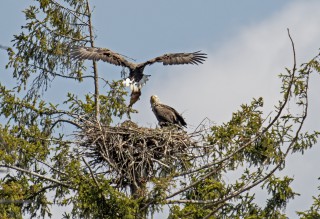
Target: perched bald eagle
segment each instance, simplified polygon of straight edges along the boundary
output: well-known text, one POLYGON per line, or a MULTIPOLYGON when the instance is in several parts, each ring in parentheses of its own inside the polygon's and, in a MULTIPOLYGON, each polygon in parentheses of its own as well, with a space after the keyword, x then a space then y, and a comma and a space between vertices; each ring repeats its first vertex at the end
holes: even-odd
POLYGON ((203 62, 207 58, 205 53, 201 53, 201 51, 190 53, 181 53, 165 54, 161 56, 154 58, 142 63, 133 63, 124 58, 123 56, 117 53, 105 48, 87 47, 77 47, 71 49, 71 58, 76 59, 85 59, 98 61, 101 60, 117 66, 121 66, 125 67, 129 69, 129 76, 123 81, 124 85, 129 86, 132 92, 129 107, 131 107, 139 98, 141 94, 141 89, 148 79, 149 75, 143 74, 144 68, 148 65, 153 64, 157 62, 163 63, 163 65, 168 65, 191 64, 198 64, 203 62))
POLYGON ((178 127, 182 127, 182 126, 186 127, 187 125, 185 121, 181 115, 173 108, 164 104, 161 103, 159 99, 156 95, 152 95, 154 96, 151 96, 150 101, 152 109, 158 121, 160 126, 163 127, 173 125, 177 125, 178 127))

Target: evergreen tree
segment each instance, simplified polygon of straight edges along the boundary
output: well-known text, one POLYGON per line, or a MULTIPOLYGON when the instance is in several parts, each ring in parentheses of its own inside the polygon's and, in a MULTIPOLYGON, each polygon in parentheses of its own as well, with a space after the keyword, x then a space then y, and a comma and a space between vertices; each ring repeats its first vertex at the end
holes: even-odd
MULTIPOLYGON (((293 179, 287 176, 279 177, 275 173, 285 168, 286 158, 294 153, 302 154, 316 143, 319 132, 308 133, 302 131, 308 113, 308 96, 310 75, 320 71, 319 55, 298 67, 296 62, 294 44, 288 32, 292 45, 294 58, 292 68, 281 74, 283 99, 276 105, 273 114, 265 116, 262 111, 263 107, 263 98, 253 99, 251 103, 242 105, 238 111, 232 114, 231 120, 221 125, 202 125, 194 133, 186 133, 180 130, 139 127, 132 121, 128 120, 118 125, 114 122, 136 111, 126 106, 125 99, 127 93, 120 80, 111 82, 99 75, 95 61, 88 68, 82 62, 70 60, 69 53, 71 48, 84 45, 94 47, 94 37, 89 0, 36 0, 35 4, 25 9, 26 24, 22 27, 23 32, 13 37, 13 47, 7 49, 9 57, 8 68, 13 70, 12 75, 18 84, 15 88, 9 88, 0 83, 0 114, 5 121, 0 125, 0 167, 7 168, 9 172, 3 173, 0 182, 0 218, 21 218, 27 214, 33 217, 44 217, 51 216, 51 205, 70 206, 72 210, 64 214, 64 218, 146 218, 148 214, 158 212, 165 204, 171 208, 169 218, 287 218, 283 212, 289 200, 298 195, 289 187, 293 179), (91 83, 92 91, 86 95, 69 93, 57 104, 47 101, 44 95, 48 87, 58 80, 69 80, 71 86, 80 83, 91 83), (268 192, 267 206, 259 206, 251 189, 260 187, 268 192), (227 183, 222 176, 233 171, 242 172, 241 176, 227 183), (106 85, 104 93, 100 93, 100 84, 106 85)), ((319 196, 309 211, 297 213, 304 218, 319 218, 319 196)))

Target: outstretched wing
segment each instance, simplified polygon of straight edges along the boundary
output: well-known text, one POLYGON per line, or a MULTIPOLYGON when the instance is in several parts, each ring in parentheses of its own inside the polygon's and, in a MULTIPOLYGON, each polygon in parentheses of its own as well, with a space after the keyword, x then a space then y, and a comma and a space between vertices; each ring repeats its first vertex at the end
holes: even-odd
POLYGON ((207 58, 207 54, 205 53, 201 53, 201 51, 196 51, 198 52, 188 53, 179 53, 165 54, 163 55, 150 60, 142 64, 142 65, 147 66, 145 65, 150 65, 157 62, 162 62, 164 66, 165 65, 170 65, 189 64, 202 64, 205 60, 207 58))
POLYGON ((97 61, 101 60, 117 66, 121 66, 125 67, 132 68, 134 64, 126 60, 124 57, 117 53, 105 48, 89 47, 76 47, 71 49, 70 53, 70 57, 73 59, 85 59, 97 61))

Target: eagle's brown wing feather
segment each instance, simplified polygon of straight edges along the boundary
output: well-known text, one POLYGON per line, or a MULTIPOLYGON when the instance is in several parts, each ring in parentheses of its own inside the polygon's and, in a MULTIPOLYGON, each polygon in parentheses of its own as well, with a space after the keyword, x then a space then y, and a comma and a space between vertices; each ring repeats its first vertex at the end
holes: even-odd
POLYGON ((121 66, 131 68, 135 65, 134 64, 126 60, 124 57, 117 53, 105 48, 87 47, 76 47, 71 49, 70 54, 71 58, 74 59, 85 59, 97 61, 101 60, 117 66, 121 66))
POLYGON ((154 58, 142 64, 143 66, 150 65, 157 62, 162 62, 164 66, 165 65, 171 65, 190 64, 196 64, 196 65, 204 63, 202 62, 207 58, 207 54, 203 53, 200 52, 202 51, 196 51, 198 52, 188 53, 179 53, 165 54, 161 56, 154 58))
POLYGON ((166 123, 175 124, 183 126, 185 126, 187 125, 182 116, 173 108, 169 106, 162 104, 160 104, 155 107, 154 106, 155 114, 160 124, 161 123, 166 123))

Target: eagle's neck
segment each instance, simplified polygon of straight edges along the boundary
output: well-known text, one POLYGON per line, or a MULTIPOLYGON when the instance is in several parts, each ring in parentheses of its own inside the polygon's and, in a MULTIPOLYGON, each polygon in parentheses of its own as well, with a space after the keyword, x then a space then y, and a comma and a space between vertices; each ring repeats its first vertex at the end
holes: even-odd
POLYGON ((151 104, 151 108, 154 110, 156 107, 160 105, 160 103, 159 102, 155 102, 151 104))

